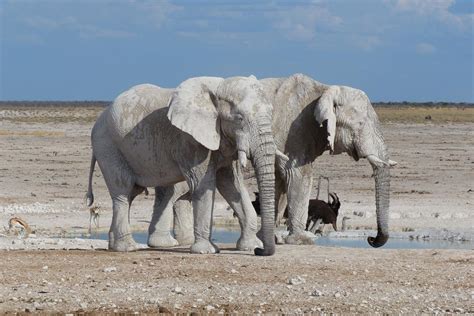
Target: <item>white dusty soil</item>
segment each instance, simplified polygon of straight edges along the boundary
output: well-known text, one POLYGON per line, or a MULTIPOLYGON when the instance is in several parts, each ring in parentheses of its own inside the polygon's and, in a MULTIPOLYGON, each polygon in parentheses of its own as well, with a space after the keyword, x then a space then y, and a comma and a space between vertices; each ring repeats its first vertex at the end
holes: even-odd
MULTIPOLYGON (((23 241, 13 237, 0 237, 0 312, 0 313, 29 311, 58 312, 84 311, 89 312, 117 311, 166 312, 279 312, 400 313, 443 312, 474 313, 474 255, 472 250, 406 250, 331 248, 316 246, 278 246, 275 257, 257 258, 250 253, 233 251, 232 245, 222 245, 223 252, 218 255, 189 255, 185 247, 167 251, 143 250, 133 253, 111 253, 103 250, 107 245, 106 241, 50 238, 54 236, 88 232, 89 213, 84 204, 91 151, 89 136, 92 124, 83 118, 85 109, 70 111, 55 124, 28 120, 33 116, 61 115, 60 109, 52 114, 39 108, 32 111, 4 111, 0 109, 0 233, 12 216, 20 216, 37 234, 23 241)), ((391 158, 399 163, 392 171, 392 190, 390 227, 394 234, 473 241, 474 213, 474 132, 471 124, 383 124, 386 141, 390 148, 391 158)), ((376 227, 374 193, 370 167, 366 161, 353 162, 347 155, 331 156, 326 154, 315 162, 315 175, 326 175, 331 177, 330 190, 338 193, 342 203, 340 216, 350 216, 348 235, 376 227)), ((131 219, 134 230, 146 230, 151 214, 154 195, 152 189, 149 196, 140 195, 132 205, 131 219)), ((94 190, 97 205, 101 206, 100 227, 107 232, 111 217, 111 203, 100 170, 96 168, 94 190)), ((236 222, 225 203, 220 199, 214 220, 219 224, 236 222)))

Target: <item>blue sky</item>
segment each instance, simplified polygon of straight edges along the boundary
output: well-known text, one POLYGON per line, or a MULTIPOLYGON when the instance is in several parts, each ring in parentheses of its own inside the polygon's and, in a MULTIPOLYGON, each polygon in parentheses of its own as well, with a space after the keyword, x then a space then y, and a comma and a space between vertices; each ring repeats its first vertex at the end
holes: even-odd
POLYGON ((287 76, 300 71, 323 83, 348 85, 365 90, 372 101, 439 101, 474 102, 473 81, 473 58, 474 0, 395 0, 235 1, 213 1, 55 0, 0 0, 0 100, 112 100, 121 92, 133 85, 146 82, 173 88, 188 77, 206 75, 227 77, 237 75, 254 75, 259 78, 287 76))

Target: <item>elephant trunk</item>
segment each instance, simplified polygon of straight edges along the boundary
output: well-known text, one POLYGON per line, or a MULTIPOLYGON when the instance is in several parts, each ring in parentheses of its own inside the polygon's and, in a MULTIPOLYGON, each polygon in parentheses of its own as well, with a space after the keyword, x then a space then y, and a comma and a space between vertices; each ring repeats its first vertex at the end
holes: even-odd
POLYGON ((274 237, 275 215, 275 174, 274 170, 276 149, 271 130, 271 125, 269 119, 262 119, 257 125, 255 136, 257 140, 250 149, 251 159, 256 175, 258 186, 260 203, 261 217, 261 224, 262 240, 264 247, 263 249, 259 248, 255 248, 255 254, 259 256, 269 256, 275 254, 275 241, 274 237))
MULTIPOLYGON (((374 164, 370 158, 369 160, 372 165, 374 173, 376 206, 377 230, 377 237, 368 237, 368 243, 375 248, 383 246, 387 241, 389 237, 389 231, 388 227, 389 215, 390 189, 390 166, 387 164, 374 164)), ((382 161, 388 162, 388 158, 385 149, 380 156, 382 161)))

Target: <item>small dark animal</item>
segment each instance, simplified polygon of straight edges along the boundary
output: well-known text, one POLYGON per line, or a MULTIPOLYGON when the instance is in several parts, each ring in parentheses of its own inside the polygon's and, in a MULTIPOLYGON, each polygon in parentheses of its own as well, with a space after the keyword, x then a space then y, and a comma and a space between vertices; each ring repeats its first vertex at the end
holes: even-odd
MULTIPOLYGON (((320 224, 332 224, 333 228, 337 231, 337 222, 338 212, 341 205, 340 201, 336 193, 330 193, 329 195, 332 200, 329 203, 318 199, 312 199, 309 201, 308 212, 308 218, 306 228, 306 230, 314 232, 319 228, 320 224)), ((255 197, 255 201, 251 202, 258 216, 260 216, 260 208, 259 193, 254 191, 255 197)), ((286 208, 283 218, 287 218, 288 213, 286 208)))
POLYGON ((336 193, 330 193, 329 195, 333 202, 327 202, 317 199, 313 199, 309 201, 308 214, 308 218, 306 226, 306 230, 314 233, 319 227, 319 224, 332 224, 333 228, 337 231, 337 218, 339 209, 341 205, 338 197, 336 193))
MULTIPOLYGON (((255 200, 251 202, 256 212, 257 216, 260 216, 260 205, 259 194, 258 192, 254 192, 255 196, 255 200)), ((233 213, 233 217, 237 217, 237 215, 235 211, 233 213)))
POLYGON ((259 192, 254 192, 255 196, 255 200, 251 202, 253 203, 252 204, 258 216, 260 216, 260 205, 259 192))

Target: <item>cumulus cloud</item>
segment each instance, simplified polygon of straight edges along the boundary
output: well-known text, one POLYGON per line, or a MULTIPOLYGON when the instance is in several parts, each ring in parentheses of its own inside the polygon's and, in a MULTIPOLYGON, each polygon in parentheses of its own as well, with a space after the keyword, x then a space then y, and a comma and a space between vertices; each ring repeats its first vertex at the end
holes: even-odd
POLYGON ((370 51, 374 50, 377 46, 381 45, 381 41, 379 37, 374 35, 370 36, 360 37, 355 40, 357 46, 363 50, 366 51, 370 51))
POLYGON ((444 23, 463 29, 472 28, 472 24, 474 21, 474 14, 455 14, 449 10, 451 6, 455 4, 456 0, 388 0, 397 11, 404 12, 414 12, 419 15, 432 16, 444 23))
POLYGON ((144 18, 152 23, 155 28, 161 28, 169 19, 169 15, 172 13, 183 9, 182 7, 171 3, 167 0, 156 1, 152 0, 146 0, 142 1, 134 0, 129 1, 133 7, 138 9, 141 14, 138 18, 144 18))
POLYGON ((123 38, 136 36, 134 33, 126 31, 105 28, 90 24, 80 22, 77 18, 70 16, 59 18, 50 18, 42 16, 31 16, 23 18, 24 22, 31 27, 40 30, 69 30, 78 33, 81 38, 89 39, 90 38, 123 38))
POLYGON ((426 55, 435 53, 436 49, 432 44, 421 42, 423 43, 418 43, 416 47, 416 52, 421 55, 426 55))
POLYGON ((311 4, 291 7, 281 7, 266 15, 271 18, 273 22, 273 27, 283 32, 289 39, 305 41, 315 39, 317 32, 332 30, 336 28, 342 24, 343 20, 341 17, 334 15, 326 8, 321 6, 316 3, 309 3, 311 4))

